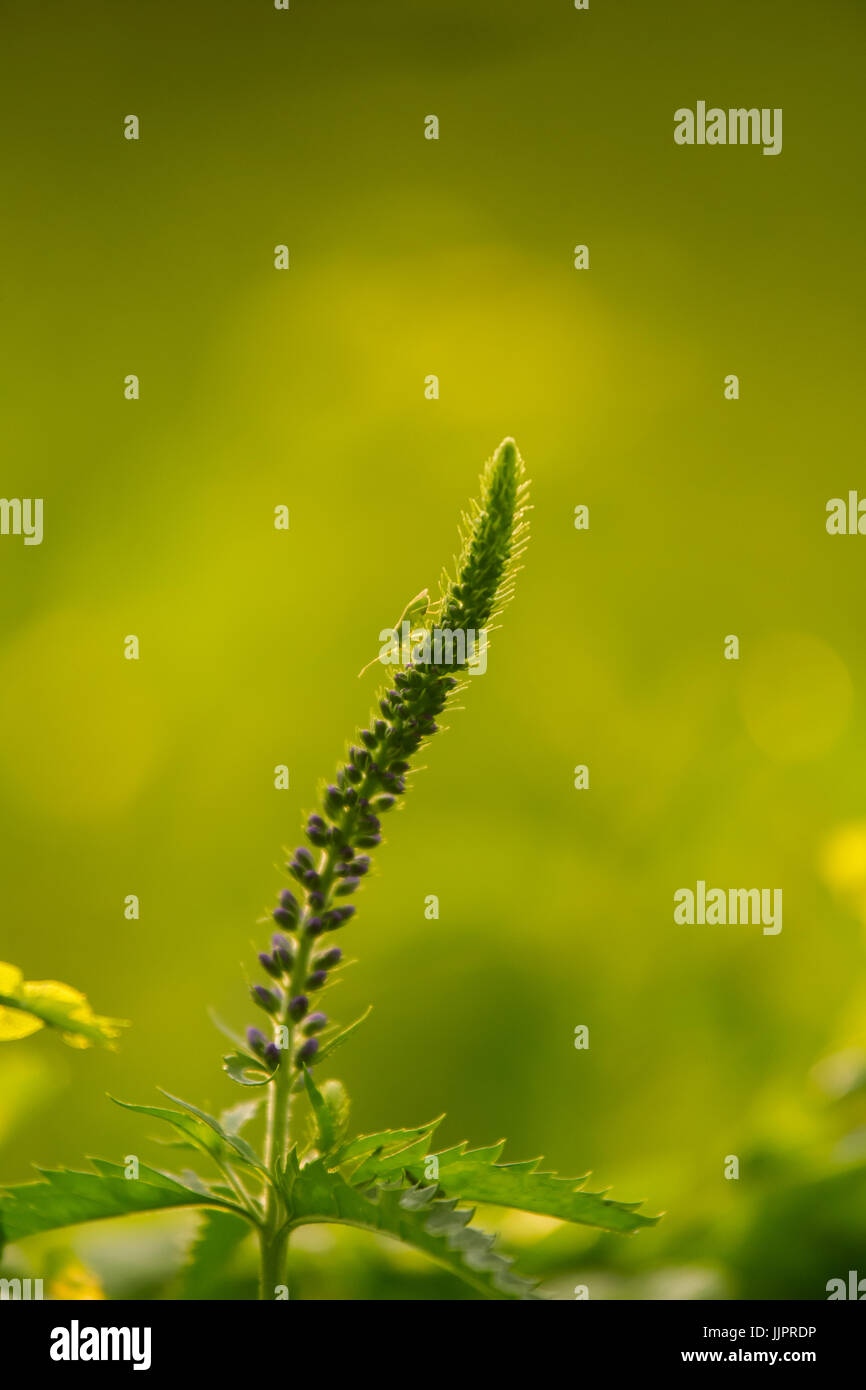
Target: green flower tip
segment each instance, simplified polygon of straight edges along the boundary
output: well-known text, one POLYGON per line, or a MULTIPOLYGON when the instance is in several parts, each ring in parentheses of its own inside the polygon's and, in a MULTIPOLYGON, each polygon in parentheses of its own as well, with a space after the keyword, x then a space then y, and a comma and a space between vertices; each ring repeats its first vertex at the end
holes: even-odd
POLYGON ((513 594, 513 582, 519 567, 517 563, 528 540, 529 485, 523 460, 513 438, 506 437, 486 464, 480 478, 481 492, 479 499, 471 503, 460 531, 461 549, 455 580, 444 574, 439 608, 441 627, 480 630, 499 614, 513 594))

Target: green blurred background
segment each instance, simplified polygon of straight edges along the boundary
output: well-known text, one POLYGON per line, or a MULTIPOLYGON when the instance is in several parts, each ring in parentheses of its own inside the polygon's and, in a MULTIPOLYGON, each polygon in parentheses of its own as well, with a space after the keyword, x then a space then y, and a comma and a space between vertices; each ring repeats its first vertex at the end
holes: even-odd
MULTIPOLYGON (((507 432, 516 436, 534 482, 533 540, 507 626, 389 833, 346 945, 360 958, 333 998, 345 1020, 376 1006, 354 1046, 338 1054, 359 1129, 417 1122, 446 1109, 445 1141, 509 1139, 512 1159, 538 1153, 668 1217, 632 1241, 507 1217, 502 1236, 561 1298, 582 1280, 596 1297, 823 1297, 826 1280, 866 1266, 866 940, 866 775, 861 544, 825 533, 825 502, 860 485, 852 404, 863 381, 861 3, 728 3, 466 3, 237 2, 5 3, 1 119, 5 149, 3 495, 45 497, 44 545, 0 538, 0 817, 3 829, 2 958, 85 989, 97 1009, 134 1022, 117 1055, 73 1054, 45 1034, 0 1053, 0 1175, 145 1151, 141 1123, 105 1102, 104 1092, 148 1102, 156 1084, 213 1107, 234 1099, 207 1007, 242 1026, 260 916, 282 883, 276 865, 373 696, 377 634, 456 550, 456 520, 484 459, 507 432), (674 926, 672 892, 701 878, 714 885, 783 887, 784 931, 674 926), (673 110, 696 103, 784 108, 784 149, 675 147, 673 110), (291 270, 273 269, 275 244, 290 245, 291 270), (573 269, 574 244, 590 246, 590 270, 573 269), (740 662, 722 658, 727 633, 740 636, 740 662), (589 764, 590 790, 573 790, 575 764, 589 764), (141 896, 140 922, 123 919, 128 893, 141 896), (740 375, 740 401, 723 399, 726 374, 740 375), (141 400, 124 400, 126 374, 140 375, 141 400), (141 639, 140 662, 122 659, 128 633, 141 639), (122 138, 127 113, 142 121, 138 143, 122 138), (439 142, 423 139, 425 115, 440 117, 439 142), (576 504, 590 506, 590 530, 573 529, 576 504), (273 529, 276 505, 290 507, 290 531, 273 529), (290 766, 290 790, 272 786, 277 763, 290 766), (590 1027, 590 1050, 574 1050, 575 1025, 590 1027), (740 1181, 722 1176, 728 1154, 740 1156, 740 1181), (440 895, 440 920, 423 918, 429 893, 440 895), (429 373, 440 377, 440 400, 423 398, 429 373)), ((319 1233, 296 1257, 298 1297, 460 1297, 450 1278, 364 1238, 319 1233)), ((110 1293, 151 1288, 103 1230, 69 1240, 110 1293)), ((155 1290, 163 1289, 184 1232, 150 1222, 155 1290)))

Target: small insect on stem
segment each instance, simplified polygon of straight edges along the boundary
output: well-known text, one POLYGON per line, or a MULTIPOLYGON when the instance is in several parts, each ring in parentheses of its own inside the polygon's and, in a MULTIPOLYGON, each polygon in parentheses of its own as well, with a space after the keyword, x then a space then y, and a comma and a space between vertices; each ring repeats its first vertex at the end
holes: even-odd
MULTIPOLYGON (((403 623, 408 621, 411 625, 416 622, 423 623, 430 606, 429 590, 425 588, 410 600, 397 620, 390 630, 397 637, 403 623)), ((358 674, 359 680, 370 667, 380 660, 380 653, 366 664, 358 674)))

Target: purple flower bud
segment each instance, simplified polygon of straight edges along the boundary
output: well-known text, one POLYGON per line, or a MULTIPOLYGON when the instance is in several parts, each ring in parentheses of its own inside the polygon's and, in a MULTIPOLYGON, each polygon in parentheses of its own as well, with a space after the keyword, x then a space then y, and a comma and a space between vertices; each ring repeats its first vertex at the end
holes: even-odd
POLYGON ((319 888, 320 884, 319 876, 314 869, 308 869, 303 876, 303 881, 308 888, 315 891, 319 888))
POLYGON ((263 1055, 265 1061, 271 1071, 275 1071, 279 1067, 281 1060, 281 1053, 279 1047, 273 1042, 269 1042, 265 1047, 263 1055))
POLYGON ((396 803, 396 797, 390 794, 386 794, 377 798, 374 805, 376 812, 383 813, 391 809, 396 803))
POLYGON ((359 847, 366 848, 375 848, 381 844, 381 836, 377 834, 371 834, 356 837, 356 843, 359 847))
POLYGON ((279 978, 282 973, 281 966, 272 956, 265 952, 259 952, 258 957, 259 961, 265 971, 274 978, 279 978))
POLYGON ((314 891, 309 893, 308 898, 308 906, 314 911, 319 911, 325 906, 325 897, 320 891, 314 891))
POLYGON ((321 934, 324 929, 324 923, 322 919, 318 917, 312 917, 307 922, 304 929, 305 933, 308 937, 315 937, 321 934))
POLYGON ((377 741, 376 735, 371 730, 366 729, 362 731, 360 736, 363 742, 369 750, 375 748, 377 741))
POLYGON ((272 936, 273 953, 283 972, 287 973, 291 970, 294 963, 294 953, 291 944, 286 937, 277 933, 272 936))
POLYGON ((387 732, 387 725, 382 719, 375 721, 374 730, 378 740, 380 740, 384 738, 387 732))
POLYGON ((305 988, 312 990, 317 989, 322 987, 326 981, 327 977, 327 970, 320 969, 313 972, 307 979, 305 983, 305 988))
POLYGON ((313 965, 320 969, 328 970, 337 965, 342 958, 343 953, 340 947, 334 947, 313 958, 313 965))
POLYGON ((298 995, 290 1000, 288 1007, 288 1012, 291 1019, 296 1022, 303 1018, 308 1009, 309 1001, 305 995, 298 995))
POLYGON ((267 1012, 273 1014, 279 1011, 281 1000, 279 993, 260 985, 256 985, 251 988, 251 995, 254 1001, 267 1012))
POLYGON ((360 879, 356 878, 345 878, 335 889, 335 896, 347 896, 356 890, 360 883, 360 879))
POLYGON ((325 808, 331 813, 336 814, 343 808, 343 795, 338 787, 332 785, 327 788, 324 797, 325 808))
POLYGON ((288 912, 297 916, 299 909, 298 901, 294 894, 288 889, 283 889, 280 894, 280 903, 282 908, 288 912))
POLYGON ((349 866, 351 873, 355 876, 362 876, 366 874, 370 867, 371 861, 368 856, 358 856, 349 866))
POLYGON ((267 1041, 263 1033, 258 1029, 254 1027, 248 1027, 246 1035, 248 1044, 253 1052, 259 1056, 263 1056, 267 1043, 267 1041))
POLYGON ((296 924, 297 916, 287 909, 282 907, 279 907, 273 910, 272 916, 273 920, 279 925, 290 929, 296 924))
POLYGON ((320 1031, 327 1025, 327 1016, 322 1012, 314 1012, 308 1016, 304 1024, 303 1029, 304 1034, 309 1036, 316 1032, 320 1031))
POLYGON ((324 921, 326 930, 335 930, 355 914, 355 905, 344 905, 330 910, 325 916, 324 921))
POLYGON ((313 1059, 318 1051, 319 1043, 317 1038, 311 1037, 305 1041, 296 1054, 296 1065, 301 1066, 313 1059))
POLYGON ((295 850, 294 858, 306 865, 308 869, 313 867, 313 858, 310 852, 303 845, 295 850))

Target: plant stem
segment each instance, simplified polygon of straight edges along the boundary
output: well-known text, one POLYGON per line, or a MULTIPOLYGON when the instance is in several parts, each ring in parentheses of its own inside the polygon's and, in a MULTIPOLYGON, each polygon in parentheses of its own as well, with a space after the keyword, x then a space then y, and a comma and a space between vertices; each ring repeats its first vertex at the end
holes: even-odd
MULTIPOLYGON (((273 1179, 267 1188, 265 1222, 260 1235, 260 1299, 267 1300, 273 1299, 276 1286, 287 1282, 288 1234, 280 1234, 285 1214, 276 1179, 277 1170, 284 1162, 288 1151, 290 1106, 293 1077, 291 1064, 293 1040, 292 1023, 285 1008, 283 1013, 276 1023, 287 1028, 288 1036, 285 1054, 271 1084, 268 1102, 265 1144, 265 1163, 273 1179)), ((304 949, 302 944, 299 954, 299 961, 304 949)), ((295 983, 293 975, 292 992, 295 983)))
POLYGON ((259 1300, 274 1300, 276 1288, 287 1283, 288 1231, 285 1226, 275 1231, 262 1230, 260 1237, 260 1269, 259 1300))
MULTIPOLYGON (((275 1020, 275 1026, 287 1028, 287 1042, 281 1063, 272 1082, 268 1103, 265 1143, 265 1163, 272 1176, 285 1162, 290 1148, 290 1118, 292 1089, 295 1079, 293 1068, 294 1027, 288 1012, 289 1000, 304 991, 314 939, 304 935, 302 921, 299 933, 299 948, 281 1013, 275 1020)), ((267 1192, 265 1222, 261 1234, 260 1299, 273 1299, 275 1286, 286 1283, 289 1236, 285 1226, 286 1212, 275 1181, 271 1183, 267 1192)), ((339 847, 332 845, 322 852, 317 872, 320 878, 320 890, 328 903, 335 869, 340 860, 339 847)), ((353 813, 349 809, 343 818, 342 829, 348 831, 353 813)), ((369 785, 366 778, 359 791, 362 796, 369 785)))

